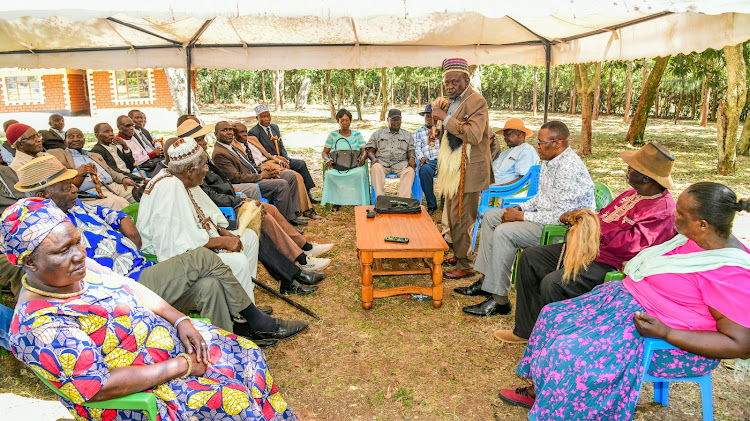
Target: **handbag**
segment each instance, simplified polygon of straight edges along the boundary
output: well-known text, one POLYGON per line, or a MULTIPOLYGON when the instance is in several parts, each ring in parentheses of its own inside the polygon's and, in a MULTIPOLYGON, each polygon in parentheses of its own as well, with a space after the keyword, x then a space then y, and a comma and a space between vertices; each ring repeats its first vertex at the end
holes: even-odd
POLYGON ((345 138, 338 138, 334 146, 334 150, 328 154, 333 162, 333 168, 339 171, 348 171, 359 166, 359 158, 360 150, 351 150, 351 143, 345 138), (349 150, 338 150, 337 147, 338 142, 343 139, 349 146, 349 150))
POLYGON ((387 196, 385 195, 379 195, 376 199, 374 208, 375 212, 385 214, 416 214, 421 213, 421 207, 420 202, 415 199, 409 198, 387 196))

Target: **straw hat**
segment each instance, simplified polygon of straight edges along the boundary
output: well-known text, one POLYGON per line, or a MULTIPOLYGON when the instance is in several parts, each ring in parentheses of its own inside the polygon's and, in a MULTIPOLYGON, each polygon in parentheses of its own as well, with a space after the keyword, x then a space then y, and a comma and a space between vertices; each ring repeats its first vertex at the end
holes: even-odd
POLYGON ((19 181, 14 186, 19 192, 26 192, 40 189, 45 186, 54 184, 64 180, 71 179, 77 176, 78 171, 64 167, 56 157, 51 155, 46 155, 33 159, 18 169, 17 173, 19 181))
POLYGON ((621 153, 621 157, 630 167, 647 176, 653 179, 662 186, 668 189, 674 189, 674 184, 671 175, 672 170, 675 159, 674 155, 665 147, 659 144, 653 142, 649 142, 637 151, 626 150, 621 153))
POLYGON ((177 137, 190 137, 194 138, 202 136, 213 131, 215 126, 214 124, 210 124, 206 126, 201 126, 196 120, 188 119, 178 126, 177 131, 177 137))
POLYGON ((505 124, 504 128, 494 132, 499 135, 503 135, 504 130, 512 129, 513 130, 517 130, 525 132, 527 138, 533 135, 534 131, 527 128, 522 120, 518 118, 512 118, 507 120, 505 124))

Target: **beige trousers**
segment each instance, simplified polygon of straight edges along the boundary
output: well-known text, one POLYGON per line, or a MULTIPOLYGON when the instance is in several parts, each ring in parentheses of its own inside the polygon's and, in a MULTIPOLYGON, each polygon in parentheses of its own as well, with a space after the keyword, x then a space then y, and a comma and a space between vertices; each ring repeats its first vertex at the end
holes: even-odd
POLYGON ((399 171, 396 171, 391 168, 387 168, 378 162, 371 165, 371 181, 376 197, 384 194, 384 190, 385 178, 387 174, 397 174, 399 177, 399 181, 398 196, 407 198, 411 197, 411 192, 415 174, 414 168, 408 165, 399 171))

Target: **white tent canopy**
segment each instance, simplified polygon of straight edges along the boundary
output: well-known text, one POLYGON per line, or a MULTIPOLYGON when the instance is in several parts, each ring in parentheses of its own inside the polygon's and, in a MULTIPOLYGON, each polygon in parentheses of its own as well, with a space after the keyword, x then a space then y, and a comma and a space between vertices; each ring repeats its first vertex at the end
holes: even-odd
POLYGON ((371 2, 332 0, 277 0, 263 3, 237 0, 134 0, 127 2, 68 0, 62 3, 45 0, 27 4, 19 2, 3 5, 0 14, 0 67, 115 69, 185 67, 189 61, 193 67, 248 69, 292 69, 367 68, 401 66, 439 66, 445 56, 463 56, 473 64, 506 63, 537 65, 631 59, 686 53, 737 44, 750 39, 750 1, 717 0, 539 0, 517 1, 477 0, 470 2, 439 0, 378 0, 371 2))

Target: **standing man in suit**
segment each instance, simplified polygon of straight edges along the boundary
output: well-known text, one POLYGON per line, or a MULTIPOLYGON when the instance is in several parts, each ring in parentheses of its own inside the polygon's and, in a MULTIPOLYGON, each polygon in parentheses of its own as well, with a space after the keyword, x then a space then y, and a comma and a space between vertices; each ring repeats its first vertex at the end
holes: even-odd
POLYGON ((288 168, 300 174, 304 181, 305 187, 312 203, 316 204, 320 203, 319 200, 314 199, 310 192, 311 188, 316 187, 304 160, 289 158, 288 154, 284 146, 281 136, 279 128, 276 124, 271 124, 271 117, 270 110, 267 104, 260 104, 254 108, 258 123, 248 131, 248 136, 253 136, 257 138, 268 153, 279 159, 281 164, 284 168, 288 168))
POLYGON ((446 277, 455 279, 473 275, 470 261, 467 257, 471 242, 470 228, 474 226, 481 192, 489 187, 491 167, 489 116, 487 103, 484 97, 469 86, 470 73, 467 61, 461 58, 450 58, 443 61, 444 82, 449 99, 439 98, 431 104, 433 119, 443 121, 443 130, 438 159, 438 189, 444 194, 454 253, 457 263, 455 268, 445 273, 446 277))
POLYGON ((128 115, 131 119, 135 125, 134 128, 134 136, 141 140, 145 144, 146 142, 153 147, 154 145, 154 139, 148 130, 145 129, 146 120, 146 116, 142 111, 135 109, 128 111, 128 115))
POLYGON ((47 130, 40 130, 39 134, 42 138, 42 145, 47 150, 58 148, 65 148, 65 131, 63 130, 65 125, 64 117, 59 114, 52 114, 49 118, 48 123, 51 129, 47 130))

